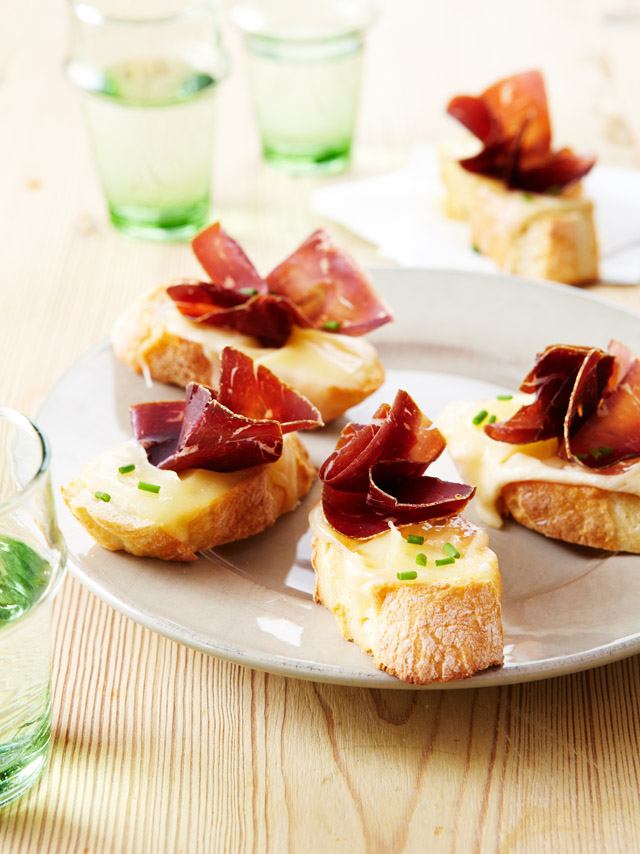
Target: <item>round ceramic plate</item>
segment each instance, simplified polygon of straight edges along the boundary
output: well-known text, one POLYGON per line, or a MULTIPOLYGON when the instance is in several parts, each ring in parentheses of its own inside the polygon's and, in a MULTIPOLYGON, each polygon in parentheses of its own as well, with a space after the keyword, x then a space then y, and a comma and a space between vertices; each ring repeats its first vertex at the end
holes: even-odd
MULTIPOLYGON (((207 552, 192 564, 171 563, 110 552, 98 547, 58 500, 60 523, 69 546, 71 572, 101 598, 136 621, 172 639, 219 657, 274 673, 332 683, 383 688, 413 688, 376 669, 371 658, 341 637, 331 613, 312 601, 313 582, 307 516, 319 493, 318 484, 300 506, 262 534, 207 552)), ((371 335, 387 372, 387 382, 375 395, 323 430, 302 436, 318 465, 334 447, 337 436, 347 420, 367 421, 381 401, 391 401, 398 387, 405 388, 432 419, 452 400, 481 398, 516 389, 540 349, 557 342, 603 346, 613 336, 640 353, 640 317, 575 289, 547 283, 465 273, 394 269, 373 271, 374 284, 391 305, 397 320, 371 335)), ((508 521, 501 530, 490 530, 490 545, 498 555, 504 588, 505 664, 466 680, 429 688, 461 688, 513 683, 573 672, 640 652, 640 557, 583 548, 549 540, 508 521)), ((182 398, 182 390, 157 384, 149 390, 142 379, 115 361, 106 342, 75 365, 51 391, 37 416, 52 445, 54 490, 78 474, 84 462, 130 436, 128 406, 143 400, 182 398)), ((457 474, 445 453, 428 473, 456 480, 457 474)), ((465 515, 477 522, 472 502, 465 515)))

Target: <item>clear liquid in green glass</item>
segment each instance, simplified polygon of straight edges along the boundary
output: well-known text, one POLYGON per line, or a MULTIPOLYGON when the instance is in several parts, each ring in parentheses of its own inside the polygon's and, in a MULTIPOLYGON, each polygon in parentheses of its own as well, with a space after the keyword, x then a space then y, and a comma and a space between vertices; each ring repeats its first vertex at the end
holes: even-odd
POLYGON ((188 239, 207 223, 209 210, 214 127, 214 97, 216 82, 211 76, 179 60, 130 60, 110 67, 98 78, 99 84, 86 89, 86 112, 96 160, 112 221, 119 229, 133 236, 151 239, 188 239))
POLYGON ((24 543, 6 536, 0 536, 0 807, 13 800, 27 790, 42 772, 47 760, 50 735, 50 662, 51 600, 45 601, 32 611, 50 581, 51 565, 24 543))

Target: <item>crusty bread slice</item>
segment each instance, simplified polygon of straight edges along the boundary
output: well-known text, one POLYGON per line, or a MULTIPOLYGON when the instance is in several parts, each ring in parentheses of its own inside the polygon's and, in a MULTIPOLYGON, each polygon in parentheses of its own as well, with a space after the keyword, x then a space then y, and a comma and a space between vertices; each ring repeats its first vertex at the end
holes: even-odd
POLYGON ((112 335, 112 342, 116 356, 140 374, 145 372, 158 381, 184 386, 193 381, 208 385, 217 385, 219 370, 219 354, 225 346, 233 346, 251 356, 256 364, 263 364, 287 384, 295 388, 317 406, 325 422, 330 421, 367 397, 384 382, 384 371, 371 344, 364 339, 311 329, 302 329, 295 327, 286 345, 280 348, 260 348, 256 339, 233 331, 197 324, 182 316, 164 288, 160 287, 131 305, 117 322, 112 335))
POLYGON ((445 207, 450 217, 470 221, 470 243, 479 252, 488 256, 507 272, 573 284, 581 284, 598 280, 598 249, 591 202, 581 197, 580 184, 573 185, 558 195, 525 192, 507 189, 502 181, 468 172, 442 152, 441 170, 446 189, 445 207))
POLYGON ((101 455, 86 465, 80 475, 62 490, 63 497, 74 515, 100 545, 110 550, 124 550, 132 554, 181 561, 194 561, 196 552, 252 535, 272 525, 280 515, 294 508, 301 497, 308 492, 315 477, 315 470, 301 441, 295 433, 285 435, 282 456, 276 462, 230 473, 218 473, 201 470, 188 470, 179 474, 160 470, 148 463, 143 448, 133 440, 101 455), (138 481, 160 485, 160 492, 155 494, 138 489, 138 481), (134 462, 135 470, 122 475, 117 468, 134 462), (96 497, 96 492, 109 495, 108 502, 96 497))
POLYGON ((439 524, 413 525, 400 531, 396 529, 367 541, 354 541, 342 536, 327 524, 319 503, 311 513, 313 564, 316 574, 315 600, 332 611, 343 635, 373 657, 377 667, 407 682, 421 684, 465 678, 503 661, 503 634, 501 618, 502 587, 496 555, 489 549, 487 533, 458 516, 439 524), (445 543, 453 544, 462 556, 451 565, 435 566, 435 559, 445 557, 442 548, 445 543), (417 570, 416 580, 397 580, 398 568, 417 570), (422 545, 411 545, 406 542, 408 532, 425 537, 422 545), (419 551, 427 555, 427 567, 416 566, 415 556, 419 551))
POLYGON ((510 483, 503 487, 501 493, 502 510, 505 515, 509 514, 519 523, 546 536, 568 542, 607 550, 640 553, 640 496, 616 491, 607 491, 593 486, 530 481, 510 483))
POLYGON ((447 450, 462 477, 477 486, 475 504, 482 522, 499 528, 503 518, 510 515, 521 524, 546 536, 572 543, 616 551, 640 552, 640 464, 612 474, 604 474, 561 459, 557 456, 558 442, 556 438, 521 446, 493 440, 484 432, 484 423, 474 423, 474 417, 480 410, 492 414, 500 421, 506 421, 531 400, 531 396, 518 394, 506 399, 487 399, 480 401, 457 401, 449 404, 436 420, 437 425, 447 439, 447 450))

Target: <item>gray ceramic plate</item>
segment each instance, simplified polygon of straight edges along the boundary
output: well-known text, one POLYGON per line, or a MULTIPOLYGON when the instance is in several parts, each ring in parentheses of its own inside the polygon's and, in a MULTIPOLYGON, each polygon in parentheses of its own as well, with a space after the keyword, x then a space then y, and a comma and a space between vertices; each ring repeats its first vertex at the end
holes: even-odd
MULTIPOLYGON (((297 510, 281 518, 270 531, 202 555, 194 564, 169 563, 109 552, 97 547, 59 501, 60 523, 69 545, 71 572, 94 593, 136 621, 168 637, 218 657, 274 673, 331 683, 386 688, 412 688, 375 669, 371 659, 341 637, 330 612, 312 602, 313 577, 306 515, 318 496, 317 486, 297 510)), ((375 270, 374 283, 394 309, 397 321, 372 335, 387 371, 387 383, 378 393, 349 413, 349 419, 366 420, 382 400, 391 400, 399 386, 407 389, 432 419, 450 400, 482 397, 517 388, 538 350, 557 342, 605 346, 613 336, 640 353, 640 317, 570 287, 504 277, 418 270, 375 270)), ((508 522, 500 531, 490 531, 491 547, 498 553, 504 588, 505 664, 466 681, 433 686, 451 688, 506 684, 565 674, 616 660, 640 651, 640 557, 607 553, 551 541, 508 522)), ((77 363, 50 392, 37 418, 52 443, 54 489, 78 473, 84 461, 129 436, 128 405, 144 400, 182 397, 180 390, 162 386, 147 389, 142 379, 115 362, 106 343, 77 363)), ((333 447, 345 418, 319 433, 303 436, 316 463, 320 463, 333 447)), ((429 472, 456 479, 454 468, 444 455, 429 472)), ((475 519, 472 505, 466 515, 475 519)))

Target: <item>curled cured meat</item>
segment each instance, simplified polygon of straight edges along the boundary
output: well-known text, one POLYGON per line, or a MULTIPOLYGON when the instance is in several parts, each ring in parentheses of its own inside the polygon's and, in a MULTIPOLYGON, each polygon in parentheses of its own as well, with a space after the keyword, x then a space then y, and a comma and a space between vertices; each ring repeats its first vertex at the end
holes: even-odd
POLYGON ((297 307, 285 298, 269 294, 245 294, 235 291, 226 292, 226 288, 206 283, 199 283, 195 285, 178 284, 167 288, 167 292, 183 315, 201 324, 224 328, 231 328, 242 334, 255 337, 262 347, 282 347, 289 337, 294 325, 311 328, 312 324, 297 307))
POLYGON ((257 465, 274 462, 282 455, 283 433, 322 425, 319 414, 312 404, 262 366, 255 368, 251 359, 233 348, 223 349, 220 389, 217 393, 208 387, 192 383, 186 388, 186 401, 144 403, 131 407, 131 417, 134 436, 143 446, 151 463, 161 469, 169 469, 177 472, 192 468, 200 468, 221 472, 237 471, 257 465))
POLYGON ((640 456, 640 361, 630 350, 617 342, 610 342, 608 354, 599 349, 556 345, 549 347, 537 357, 536 364, 521 386, 522 391, 535 394, 535 400, 522 408, 508 421, 484 426, 485 432, 494 440, 522 444, 557 437, 559 442, 558 455, 579 465, 606 473, 620 463, 640 456))
POLYGON ((388 530, 390 524, 403 525, 443 518, 459 513, 473 496, 476 488, 461 484, 450 483, 423 474, 427 468, 442 452, 445 446, 444 438, 405 391, 399 390, 392 406, 385 404, 377 410, 370 425, 350 424, 345 428, 334 451, 320 469, 319 476, 323 484, 322 497, 323 512, 328 523, 340 533, 353 539, 367 538, 388 530))
POLYGON ((285 344, 294 326, 319 329, 351 335, 361 335, 393 319, 390 311, 373 289, 367 276, 346 252, 340 249, 323 230, 315 232, 287 259, 275 268, 265 281, 261 278, 241 247, 216 223, 197 236, 193 242, 194 251, 213 282, 181 282, 169 287, 167 292, 181 313, 198 323, 230 329, 255 337, 263 347, 279 347, 285 344))
POLYGON ((319 410, 305 397, 283 382, 279 378, 263 365, 256 365, 250 357, 235 348, 225 347, 221 354, 220 389, 218 395, 218 401, 232 410, 254 419, 271 419, 279 422, 283 433, 323 426, 319 410))
POLYGON ((215 223, 196 236, 192 242, 192 248, 200 263, 214 283, 231 290, 253 290, 258 293, 267 293, 268 287, 238 243, 223 230, 219 223, 215 223))
POLYGON ((593 158, 576 156, 568 147, 553 153, 551 146, 551 128, 544 82, 541 73, 535 70, 516 75, 498 82, 476 97, 465 95, 453 98, 447 108, 448 113, 459 121, 482 142, 483 148, 477 155, 461 160, 460 164, 468 171, 496 178, 505 182, 508 187, 541 193, 556 192, 585 176, 596 162, 593 158))
POLYGON ((307 238, 295 252, 273 270, 266 279, 271 292, 285 296, 295 303, 316 328, 325 328, 337 323, 340 333, 356 336, 364 334, 390 321, 392 317, 390 310, 374 290, 367 275, 359 267, 349 254, 339 247, 325 230, 318 230, 307 238))

